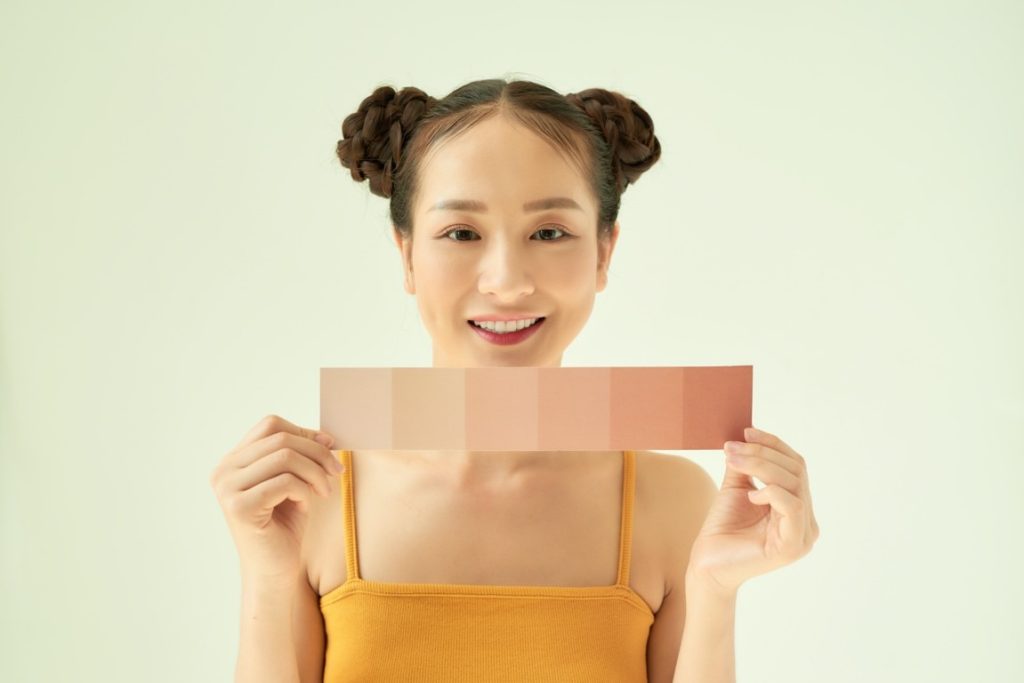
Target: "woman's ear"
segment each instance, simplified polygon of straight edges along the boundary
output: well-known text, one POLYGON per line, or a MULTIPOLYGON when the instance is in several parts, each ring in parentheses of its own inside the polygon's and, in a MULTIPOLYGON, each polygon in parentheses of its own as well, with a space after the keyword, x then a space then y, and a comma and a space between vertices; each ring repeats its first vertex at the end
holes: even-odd
POLYGON ((598 239, 598 254, 599 256, 597 274, 597 284, 596 291, 600 292, 605 289, 607 282, 607 274, 611 258, 620 230, 620 222, 616 221, 611 232, 608 237, 602 237, 598 239))
POLYGON ((409 294, 415 294, 415 288, 412 270, 411 247, 412 246, 411 239, 405 239, 393 224, 392 226, 392 237, 399 251, 401 259, 403 272, 403 284, 405 291, 409 294))

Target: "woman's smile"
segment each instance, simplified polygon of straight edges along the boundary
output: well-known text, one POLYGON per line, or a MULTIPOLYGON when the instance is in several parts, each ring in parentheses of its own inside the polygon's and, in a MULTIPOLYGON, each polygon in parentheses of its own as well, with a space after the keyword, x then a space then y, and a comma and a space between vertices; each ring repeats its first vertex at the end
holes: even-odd
POLYGON ((503 332, 493 331, 484 328, 478 325, 471 320, 467 320, 467 325, 480 337, 486 341, 496 345, 512 345, 520 343, 531 337, 543 324, 547 318, 541 317, 536 320, 533 324, 518 330, 509 332, 503 332))

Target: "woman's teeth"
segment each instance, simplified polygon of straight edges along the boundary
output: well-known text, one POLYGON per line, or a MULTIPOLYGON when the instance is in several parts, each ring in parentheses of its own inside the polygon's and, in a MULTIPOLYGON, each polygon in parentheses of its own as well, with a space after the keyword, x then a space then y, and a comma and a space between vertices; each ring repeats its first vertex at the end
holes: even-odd
POLYGON ((532 318, 515 321, 500 321, 496 322, 488 321, 469 321, 473 324, 484 329, 498 333, 506 333, 520 330, 530 326, 537 322, 541 318, 532 318))

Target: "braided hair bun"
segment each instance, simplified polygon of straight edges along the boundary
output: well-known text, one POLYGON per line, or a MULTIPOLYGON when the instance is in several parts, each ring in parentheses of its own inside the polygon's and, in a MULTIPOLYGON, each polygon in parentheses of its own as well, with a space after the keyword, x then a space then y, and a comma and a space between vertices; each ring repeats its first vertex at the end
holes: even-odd
POLYGON ((407 87, 398 92, 389 86, 381 86, 363 100, 357 111, 347 116, 342 123, 343 139, 338 141, 336 151, 342 166, 349 169, 354 180, 358 181, 369 180, 371 193, 387 198, 392 195, 394 176, 401 161, 404 143, 410 138, 417 124, 437 101, 418 88, 407 87))

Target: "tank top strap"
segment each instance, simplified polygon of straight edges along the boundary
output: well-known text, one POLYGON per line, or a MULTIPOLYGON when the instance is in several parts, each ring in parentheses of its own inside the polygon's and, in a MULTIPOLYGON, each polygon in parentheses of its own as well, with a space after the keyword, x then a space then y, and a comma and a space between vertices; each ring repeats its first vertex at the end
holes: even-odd
POLYGON ((358 554, 355 523, 355 512, 352 477, 352 454, 350 450, 342 450, 342 463, 344 467, 342 482, 341 500, 344 534, 347 580, 359 579, 358 560, 358 554))
POLYGON ((631 556, 631 548, 633 525, 633 515, 635 483, 635 452, 631 450, 624 450, 623 456, 622 497, 619 565, 616 585, 629 587, 629 575, 631 556))

